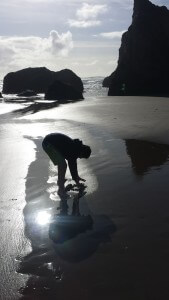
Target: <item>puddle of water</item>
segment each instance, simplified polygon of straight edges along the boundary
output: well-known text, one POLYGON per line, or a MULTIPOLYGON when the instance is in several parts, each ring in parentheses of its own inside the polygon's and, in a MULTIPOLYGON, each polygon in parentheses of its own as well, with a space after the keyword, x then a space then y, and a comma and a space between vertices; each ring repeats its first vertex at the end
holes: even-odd
POLYGON ((137 176, 143 176, 147 174, 148 173, 153 172, 153 169, 158 170, 168 161, 169 157, 169 145, 161 144, 145 141, 130 139, 126 140, 125 139, 126 151, 131 160, 132 164, 132 168, 134 172, 137 176))

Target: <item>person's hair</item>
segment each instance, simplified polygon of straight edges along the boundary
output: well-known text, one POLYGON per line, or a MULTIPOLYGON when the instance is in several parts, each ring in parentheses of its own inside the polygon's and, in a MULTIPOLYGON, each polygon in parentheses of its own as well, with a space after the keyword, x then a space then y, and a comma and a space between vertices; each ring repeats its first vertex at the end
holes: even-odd
POLYGON ((90 147, 86 145, 82 145, 81 152, 81 157, 85 158, 89 158, 91 154, 91 148, 90 147))

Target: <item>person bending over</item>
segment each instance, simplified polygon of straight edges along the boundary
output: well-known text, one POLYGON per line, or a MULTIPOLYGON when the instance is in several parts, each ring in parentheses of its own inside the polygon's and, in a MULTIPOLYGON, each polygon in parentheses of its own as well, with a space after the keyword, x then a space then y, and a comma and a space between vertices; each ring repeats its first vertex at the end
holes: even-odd
POLYGON ((59 133, 52 133, 45 136, 45 137, 42 142, 42 146, 44 150, 52 161, 54 165, 58 165, 58 188, 59 186, 58 192, 61 193, 65 191, 64 186, 65 181, 65 177, 67 166, 66 160, 67 160, 70 171, 72 178, 80 188, 80 181, 85 181, 85 180, 79 177, 77 167, 77 158, 89 158, 91 154, 91 149, 88 145, 84 145, 82 141, 78 139, 73 139, 66 135, 59 133))

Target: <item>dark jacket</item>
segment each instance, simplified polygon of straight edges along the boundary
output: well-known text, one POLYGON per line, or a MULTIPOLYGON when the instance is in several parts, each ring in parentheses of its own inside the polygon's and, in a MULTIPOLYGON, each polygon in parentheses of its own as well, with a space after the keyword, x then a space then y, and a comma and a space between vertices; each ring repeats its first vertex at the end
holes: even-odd
POLYGON ((44 139, 42 143, 43 144, 46 146, 49 144, 53 146, 68 162, 69 168, 73 179, 75 180, 78 178, 77 163, 77 158, 79 157, 81 150, 83 144, 81 143, 83 142, 78 139, 72 139, 69 137, 63 134, 59 133, 50 133, 52 134, 48 134, 44 139))

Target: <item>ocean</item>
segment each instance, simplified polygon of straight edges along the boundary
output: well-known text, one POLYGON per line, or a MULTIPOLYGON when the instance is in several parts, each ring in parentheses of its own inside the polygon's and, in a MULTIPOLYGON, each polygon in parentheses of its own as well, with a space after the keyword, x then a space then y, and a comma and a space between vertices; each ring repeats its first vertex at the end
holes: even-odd
MULTIPOLYGON (((91 97, 93 97, 98 96, 96 97, 103 96, 107 96, 108 90, 107 88, 102 87, 102 84, 104 77, 99 76, 97 77, 88 77, 82 78, 82 79, 84 86, 84 98, 91 97)), ((0 80, 0 93, 2 90, 3 84, 3 80, 0 80)))
POLYGON ((104 77, 87 77, 82 79, 84 86, 84 97, 89 97, 98 96, 96 97, 103 96, 107 96, 108 92, 108 89, 102 86, 102 84, 104 77))

